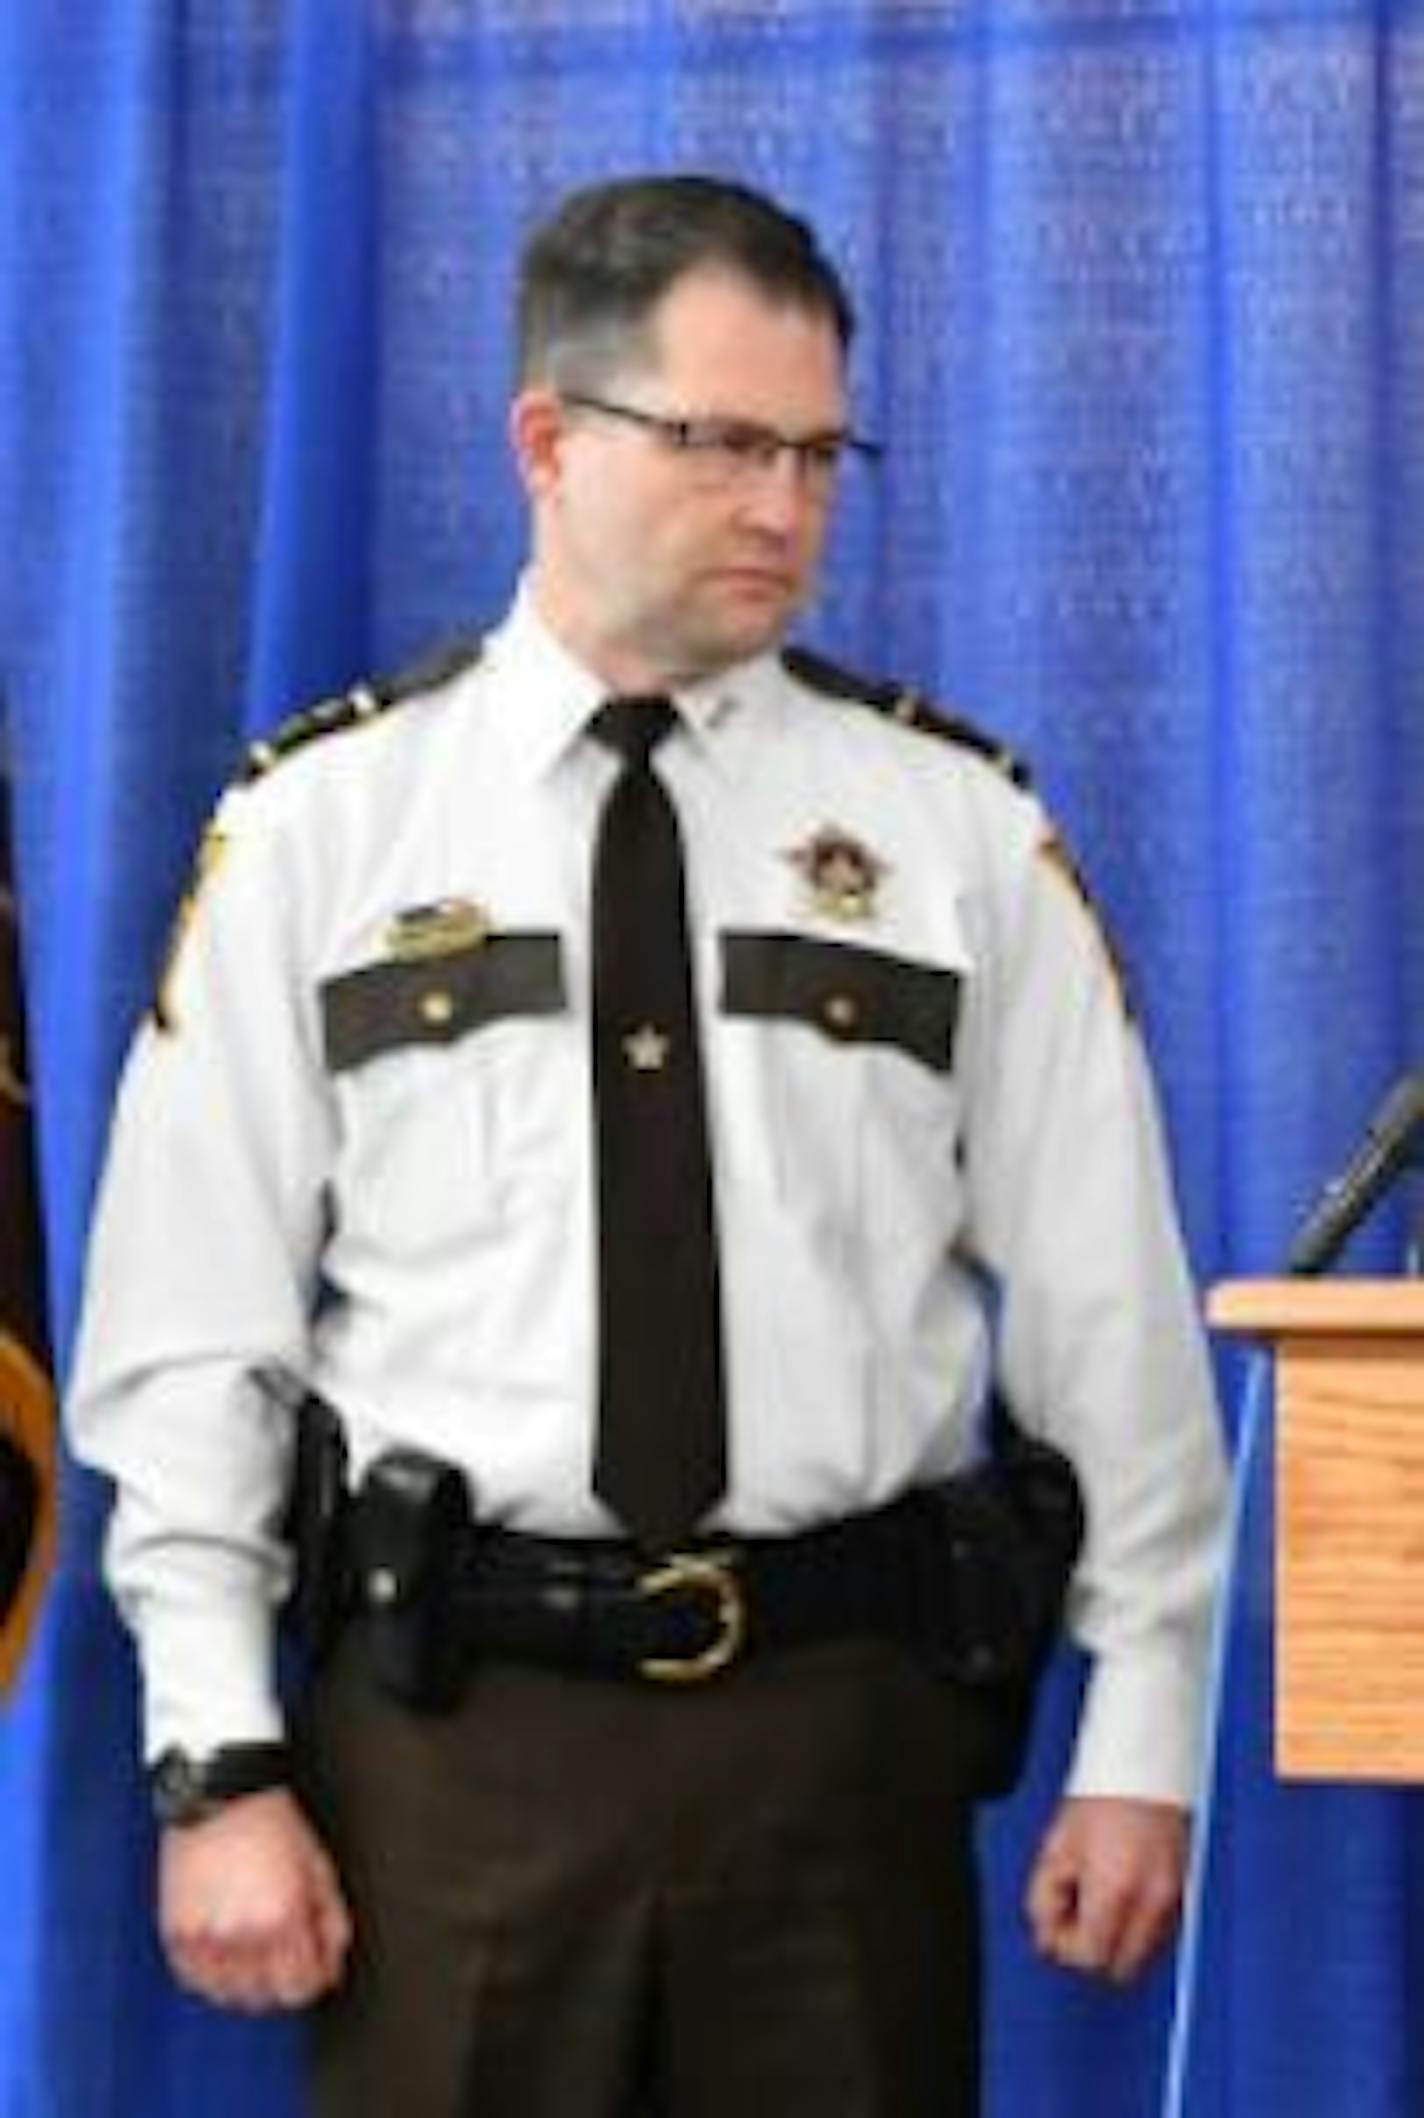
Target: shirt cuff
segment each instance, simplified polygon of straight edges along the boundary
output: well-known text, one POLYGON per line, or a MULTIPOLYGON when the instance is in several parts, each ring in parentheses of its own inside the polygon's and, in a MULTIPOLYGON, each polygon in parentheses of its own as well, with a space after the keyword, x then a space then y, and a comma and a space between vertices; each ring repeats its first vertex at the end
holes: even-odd
POLYGON ((1095 1661, 1087 1686, 1067 1788, 1070 1795, 1111 1797, 1165 1803, 1190 1809, 1195 1805, 1202 1777, 1207 1681, 1204 1643, 1177 1640, 1146 1645, 1095 1661))
POLYGON ((284 1733, 283 1715, 275 1692, 273 1615, 265 1606, 245 1603, 205 1604, 201 1610, 150 1605, 143 1612, 139 1631, 144 1683, 144 1756, 150 1764, 171 1747, 202 1757, 227 1744, 278 1741, 284 1733))

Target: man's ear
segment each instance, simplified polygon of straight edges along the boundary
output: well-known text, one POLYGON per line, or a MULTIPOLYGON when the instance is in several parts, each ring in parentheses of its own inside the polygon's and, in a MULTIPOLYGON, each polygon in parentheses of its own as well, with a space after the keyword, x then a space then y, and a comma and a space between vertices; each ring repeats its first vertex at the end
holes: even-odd
POLYGON ((557 392, 546 385, 533 385, 519 392, 510 407, 509 428, 512 449, 524 486, 532 499, 549 495, 557 485, 561 470, 561 452, 566 429, 566 410, 557 392))

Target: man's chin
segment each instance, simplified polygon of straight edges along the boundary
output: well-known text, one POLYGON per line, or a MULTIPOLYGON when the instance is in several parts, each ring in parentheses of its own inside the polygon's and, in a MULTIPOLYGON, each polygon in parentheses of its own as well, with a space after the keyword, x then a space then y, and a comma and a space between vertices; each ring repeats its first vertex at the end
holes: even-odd
POLYGON ((740 600, 734 608, 724 610, 699 633, 689 632, 687 643, 708 671, 751 659, 780 645, 798 607, 797 599, 782 595, 749 596, 740 600))

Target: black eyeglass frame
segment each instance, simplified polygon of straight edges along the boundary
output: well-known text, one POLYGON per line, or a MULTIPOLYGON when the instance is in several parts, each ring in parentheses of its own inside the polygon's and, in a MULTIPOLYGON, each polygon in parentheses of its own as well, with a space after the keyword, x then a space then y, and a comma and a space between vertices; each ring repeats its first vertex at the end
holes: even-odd
POLYGON ((659 437, 674 450, 691 458, 722 459, 724 463, 771 468, 783 453, 790 453, 801 476, 828 479, 836 474, 847 454, 867 463, 877 463, 883 455, 883 445, 845 430, 791 437, 759 422, 721 415, 671 415, 586 392, 563 392, 560 399, 568 408, 601 414, 659 437))

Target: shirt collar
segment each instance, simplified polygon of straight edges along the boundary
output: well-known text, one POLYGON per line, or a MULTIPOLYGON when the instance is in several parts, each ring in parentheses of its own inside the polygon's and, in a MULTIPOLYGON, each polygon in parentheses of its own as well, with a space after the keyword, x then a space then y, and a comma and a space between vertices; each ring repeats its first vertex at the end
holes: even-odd
POLYGON ((484 667, 497 684, 510 768, 533 781, 550 772, 579 737, 605 695, 599 680, 565 649, 538 612, 527 580, 520 587, 508 615, 488 641, 484 667))
POLYGON ((766 760, 766 739, 785 712, 785 683, 779 659, 774 652, 765 652, 678 692, 676 701, 700 749, 714 767, 732 780, 766 760))
MULTIPOLYGON (((499 681, 501 695, 508 699, 509 747, 513 767, 535 781, 553 770, 586 731, 589 722, 607 696, 607 686, 564 646, 539 613, 528 580, 522 582, 508 616, 488 641, 484 668, 499 681)), ((774 653, 764 653, 672 693, 682 724, 713 765, 734 774, 742 747, 737 735, 754 715, 768 717, 778 709, 780 665, 774 653)))

